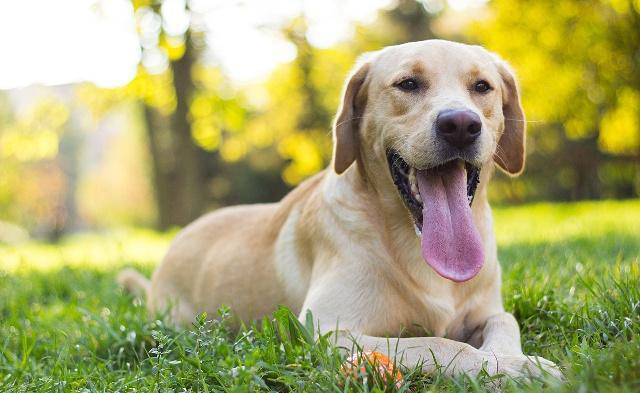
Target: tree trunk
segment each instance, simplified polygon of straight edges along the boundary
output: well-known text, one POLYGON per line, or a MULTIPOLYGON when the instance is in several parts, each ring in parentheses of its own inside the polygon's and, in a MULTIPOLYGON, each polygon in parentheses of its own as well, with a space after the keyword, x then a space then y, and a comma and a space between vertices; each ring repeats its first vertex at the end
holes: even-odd
POLYGON ((201 164, 201 150, 196 144, 191 135, 191 126, 188 118, 190 101, 194 91, 194 84, 191 76, 191 72, 194 61, 193 47, 190 33, 186 32, 186 49, 184 55, 179 59, 172 63, 173 81, 177 102, 176 109, 171 118, 171 125, 174 137, 176 168, 174 181, 171 187, 178 197, 175 206, 180 212, 173 224, 180 225, 186 225, 201 214, 203 210, 206 189, 204 179, 204 170, 201 164))
POLYGON ((157 227, 164 230, 175 226, 184 226, 202 214, 204 206, 206 188, 204 178, 202 152, 192 139, 190 122, 188 118, 190 101, 194 90, 194 85, 191 76, 191 70, 194 60, 192 42, 187 32, 185 53, 181 58, 171 63, 172 74, 177 103, 175 111, 167 119, 154 109, 146 105, 144 107, 144 114, 149 140, 158 216, 157 227))
POLYGON ((571 195, 571 199, 575 200, 596 199, 602 195, 598 173, 598 169, 600 162, 597 141, 598 132, 594 132, 592 136, 584 139, 572 142, 573 153, 571 157, 576 175, 576 183, 571 195))
POLYGON ((170 131, 167 127, 167 119, 162 117, 155 109, 143 103, 144 118, 147 132, 149 149, 151 158, 151 165, 154 187, 153 189, 156 202, 157 212, 157 219, 156 224, 159 229, 169 229, 176 220, 172 217, 174 210, 171 206, 172 195, 170 191, 171 178, 171 174, 174 170, 174 158, 170 143, 169 135, 170 131))

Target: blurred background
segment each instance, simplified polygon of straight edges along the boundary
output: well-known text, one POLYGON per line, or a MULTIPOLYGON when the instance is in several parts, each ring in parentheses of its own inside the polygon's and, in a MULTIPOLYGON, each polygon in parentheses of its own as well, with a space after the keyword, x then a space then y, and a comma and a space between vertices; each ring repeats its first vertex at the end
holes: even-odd
POLYGON ((164 0, 23 0, 0 2, 0 219, 0 243, 15 243, 31 238, 55 241, 68 233, 118 227, 145 227, 164 230, 185 225, 204 212, 229 204, 276 201, 303 179, 327 166, 331 151, 330 129, 343 81, 358 54, 388 45, 432 38, 443 38, 484 45, 508 60, 519 74, 529 127, 527 172, 515 180, 498 174, 491 187, 491 200, 503 205, 545 200, 558 201, 639 197, 640 189, 640 0, 577 0, 573 1, 475 0, 164 0))

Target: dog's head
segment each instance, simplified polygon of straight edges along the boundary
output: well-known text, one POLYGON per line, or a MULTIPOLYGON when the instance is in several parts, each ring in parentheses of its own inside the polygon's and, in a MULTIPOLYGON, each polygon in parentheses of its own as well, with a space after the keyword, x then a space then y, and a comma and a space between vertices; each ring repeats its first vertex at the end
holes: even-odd
POLYGON ((360 62, 345 86, 342 105, 334 127, 334 169, 339 175, 357 161, 363 174, 377 189, 395 185, 396 195, 407 209, 422 239, 423 258, 440 274, 455 281, 466 281, 477 274, 484 259, 478 233, 472 221, 470 207, 481 170, 494 162, 503 170, 512 175, 520 174, 524 166, 525 121, 514 76, 508 65, 493 54, 480 47, 439 40, 431 40, 389 47, 369 55, 360 62))

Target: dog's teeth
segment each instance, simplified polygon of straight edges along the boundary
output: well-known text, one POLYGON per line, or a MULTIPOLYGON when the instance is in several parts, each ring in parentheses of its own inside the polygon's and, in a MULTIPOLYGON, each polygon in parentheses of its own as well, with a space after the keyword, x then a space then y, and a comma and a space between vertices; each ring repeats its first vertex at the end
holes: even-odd
POLYGON ((416 172, 415 168, 411 167, 409 171, 409 176, 408 176, 410 187, 412 192, 415 193, 418 191, 417 186, 416 176, 416 172))
POLYGON ((416 174, 417 172, 415 168, 411 167, 410 167, 408 179, 409 179, 409 183, 410 189, 412 195, 418 202, 422 202, 422 200, 419 193, 419 189, 417 183, 416 174))

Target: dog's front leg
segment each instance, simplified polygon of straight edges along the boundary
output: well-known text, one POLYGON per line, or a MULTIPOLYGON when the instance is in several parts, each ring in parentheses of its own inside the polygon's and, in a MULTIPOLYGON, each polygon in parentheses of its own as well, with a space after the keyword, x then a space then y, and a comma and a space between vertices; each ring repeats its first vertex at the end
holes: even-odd
MULTIPOLYGON (((534 374, 541 374, 541 371, 547 372, 557 378, 562 379, 562 374, 557 366, 552 362, 539 356, 525 356, 522 351, 519 327, 517 322, 511 313, 502 312, 488 318, 483 329, 483 342, 479 350, 483 352, 488 352, 500 357, 506 362, 511 362, 519 366, 525 358, 524 369, 534 374)), ((513 368, 512 364, 506 364, 507 368, 513 368)))
POLYGON ((453 375, 463 373, 476 374, 483 367, 483 359, 478 350, 467 344, 439 337, 395 338, 387 338, 358 335, 345 331, 338 331, 336 345, 350 352, 361 350, 382 352, 407 368, 412 368, 421 365, 423 372, 430 373, 437 371, 439 366, 446 375, 453 375))
POLYGON ((336 345, 350 352, 361 350, 382 352, 403 366, 412 369, 419 366, 425 374, 439 371, 448 376, 463 374, 475 376, 483 369, 491 375, 502 373, 517 376, 521 375, 529 360, 523 356, 503 356, 479 350, 468 344, 440 337, 394 338, 387 338, 358 335, 345 331, 337 331, 336 345))
POLYGON ((482 333, 483 341, 479 350, 506 355, 522 355, 520 333, 518 324, 512 314, 504 312, 492 316, 487 319, 482 333))

